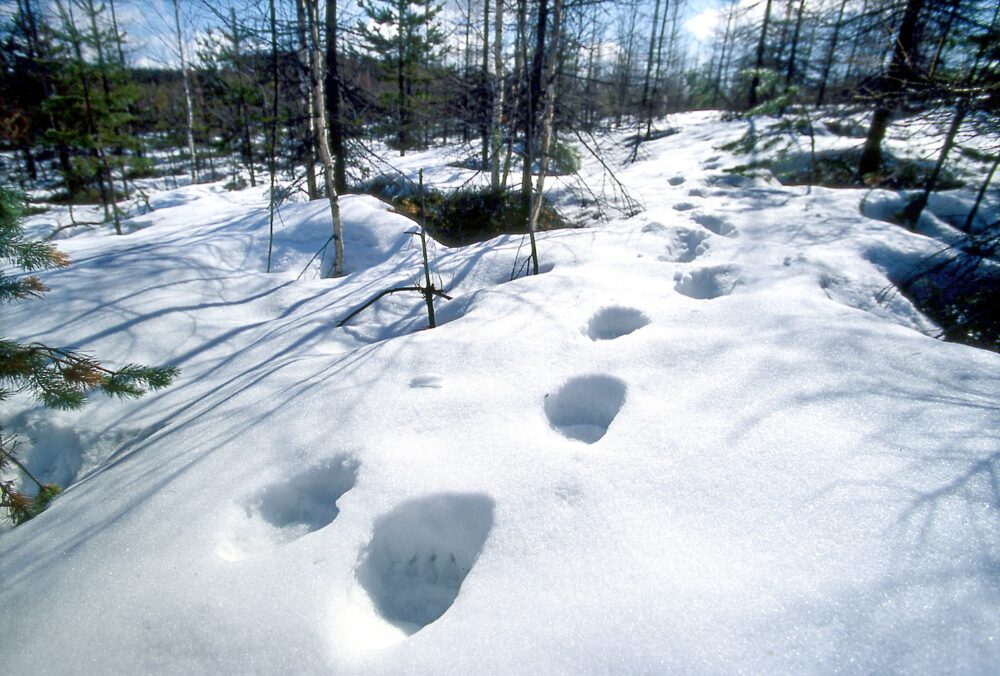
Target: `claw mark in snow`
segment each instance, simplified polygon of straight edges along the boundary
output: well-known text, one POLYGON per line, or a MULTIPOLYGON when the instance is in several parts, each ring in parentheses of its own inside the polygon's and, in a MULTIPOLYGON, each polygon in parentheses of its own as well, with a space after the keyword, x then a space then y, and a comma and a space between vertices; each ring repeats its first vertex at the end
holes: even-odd
POLYGON ((344 618, 343 632, 352 633, 362 627, 373 631, 365 638, 383 646, 402 640, 441 618, 456 601, 464 581, 476 563, 492 528, 494 519, 494 500, 487 495, 476 493, 442 493, 404 503, 376 521, 369 545, 360 555, 354 578, 369 603, 354 606, 353 618, 344 618))

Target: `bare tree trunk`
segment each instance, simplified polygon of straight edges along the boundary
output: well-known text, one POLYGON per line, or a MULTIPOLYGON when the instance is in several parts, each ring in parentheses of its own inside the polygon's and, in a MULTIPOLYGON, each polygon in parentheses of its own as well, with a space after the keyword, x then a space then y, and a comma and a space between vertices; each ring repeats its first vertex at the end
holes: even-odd
POLYGON ((923 7, 924 0, 908 0, 905 11, 895 43, 892 60, 883 82, 883 90, 877 103, 857 171, 859 177, 879 172, 882 167, 881 145, 897 103, 898 96, 905 89, 912 63, 916 55, 918 18, 923 7))
MULTIPOLYGON (((91 27, 91 35, 98 58, 98 65, 102 88, 105 110, 110 112, 112 107, 110 86, 107 75, 103 44, 96 22, 97 11, 92 0, 88 0, 85 10, 88 16, 91 27)), ((117 235, 122 235, 120 216, 117 206, 117 196, 112 169, 103 140, 98 137, 95 127, 94 140, 98 146, 106 177, 111 204, 112 217, 117 235)), ((124 185, 126 180, 124 166, 122 166, 122 180, 124 185)), ((82 57, 78 51, 78 56, 82 61, 82 57)), ((127 196, 127 186, 125 190, 127 196)))
POLYGON ((933 170, 920 194, 904 208, 902 218, 903 224, 914 231, 919 223, 920 216, 928 203, 930 195, 936 187, 946 160, 951 150, 954 146, 956 137, 968 110, 967 102, 963 99, 959 104, 946 135, 945 140, 933 170))
POLYGON ((722 92, 724 73, 728 65, 727 60, 727 53, 732 35, 732 26, 735 10, 735 3, 731 3, 727 15, 726 27, 724 34, 718 70, 713 89, 711 104, 714 108, 717 104, 719 96, 722 92))
MULTIPOLYGON (((472 0, 468 0, 467 7, 464 42, 464 61, 463 78, 468 85, 471 74, 471 40, 472 18, 472 0)), ((470 103, 467 89, 463 93, 462 98, 465 108, 465 112, 462 123, 462 139, 463 143, 468 143, 470 139, 469 120, 468 112, 470 103)))
MULTIPOLYGON (((114 0, 109 0, 112 29, 116 48, 119 67, 124 70, 126 66, 124 54, 122 36, 119 31, 114 0)), ((120 151, 119 156, 120 176, 125 200, 130 200, 127 176, 127 165, 125 153, 120 151)), ((133 120, 128 120, 127 127, 130 139, 136 144, 136 155, 142 158, 143 152, 140 137, 136 135, 133 120)), ((128 112, 133 119, 138 116, 138 111, 131 101, 127 106, 128 112)))
POLYGON ((848 0, 842 0, 839 9, 837 18, 826 58, 823 66, 822 73, 817 95, 816 106, 818 108, 823 105, 828 81, 833 62, 836 52, 837 45, 843 24, 843 17, 848 0))
MULTIPOLYGON (((302 82, 302 93, 303 101, 310 123, 306 129, 306 154, 305 163, 308 198, 313 201, 319 197, 315 168, 316 160, 316 142, 313 136, 311 121, 315 118, 315 105, 311 90, 311 83, 302 82)), ((299 60, 305 73, 310 73, 310 51, 308 45, 308 18, 303 0, 296 0, 296 10, 297 20, 296 25, 299 48, 299 60)))
POLYGON ((341 85, 339 74, 337 55, 338 32, 337 9, 337 0, 327 0, 325 17, 327 38, 326 47, 326 98, 329 121, 330 141, 335 166, 334 183, 338 194, 347 191, 346 170, 346 155, 344 145, 344 135, 341 108, 341 85))
POLYGON ((279 68, 276 11, 275 0, 269 0, 269 23, 271 47, 270 60, 272 83, 272 94, 270 128, 268 152, 268 168, 270 177, 269 194, 269 239, 266 271, 270 273, 273 247, 276 200, 275 190, 276 184, 276 155, 279 100, 279 68))
MULTIPOLYGON (((490 52, 489 43, 490 4, 489 0, 483 0, 483 41, 482 70, 483 94, 487 95, 490 80, 489 65, 490 52)), ((484 168, 489 165, 489 154, 491 146, 490 139, 490 123, 484 116, 480 121, 482 167, 484 168)))
POLYGON ((248 106, 244 96, 242 66, 242 50, 240 30, 236 15, 235 7, 230 7, 230 20, 232 35, 234 66, 237 83, 237 114, 239 119, 242 136, 242 153, 244 157, 244 163, 249 171, 251 187, 256 187, 256 178, 253 154, 252 135, 250 125, 248 106))
POLYGON ((969 213, 963 226, 963 231, 968 234, 972 234, 972 229, 976 215, 980 207, 986 192, 1000 164, 1000 153, 994 160, 990 170, 981 185, 972 208, 969 213))
POLYGON ((646 138, 648 139, 652 123, 652 111, 649 104, 650 82, 653 70, 657 32, 659 20, 660 0, 655 0, 653 19, 646 66, 641 101, 639 122, 632 154, 630 162, 635 162, 642 137, 641 129, 643 121, 642 117, 646 117, 647 127, 646 138))
POLYGON ((178 0, 173 0, 176 36, 181 69, 185 101, 187 139, 190 163, 190 173, 192 185, 198 182, 197 161, 194 138, 194 120, 189 73, 184 51, 183 36, 180 21, 178 0))
MULTIPOLYGON (((535 51, 529 77, 525 115, 525 133, 524 164, 522 168, 522 197, 523 203, 530 211, 531 207, 532 181, 532 171, 534 160, 534 146, 537 127, 538 108, 541 98, 542 81, 545 58, 545 42, 548 18, 548 0, 539 0, 535 51)), ((528 38, 525 34, 525 46, 528 38)), ((524 64, 527 68, 527 58, 524 64)))
POLYGON ((545 113, 543 118, 540 154, 540 169, 531 206, 528 226, 531 248, 532 271, 536 276, 539 272, 538 254, 535 235, 543 201, 544 186, 548 164, 557 88, 556 66, 558 59, 558 50, 561 27, 562 0, 554 0, 552 36, 546 77, 547 81, 545 100, 545 113))
MULTIPOLYGON (((665 1, 659 31, 658 44, 656 50, 656 63, 655 72, 653 76, 652 106, 656 109, 662 109, 658 104, 660 87, 662 80, 664 61, 663 52, 667 21, 668 10, 670 5, 669 0, 665 1)), ((652 129, 653 109, 651 109, 646 130, 646 139, 650 138, 652 129)), ((676 15, 676 2, 675 4, 675 17, 676 15)))
POLYGON ((791 87, 795 78, 796 70, 796 62, 797 54, 804 14, 805 4, 805 0, 800 0, 793 34, 786 76, 786 87, 791 87))
POLYGON ((324 256, 322 277, 334 277, 343 275, 343 263, 344 253, 342 224, 340 216, 338 196, 334 182, 335 169, 329 147, 326 126, 325 98, 323 88, 323 54, 320 44, 318 5, 317 0, 298 0, 306 15, 309 32, 309 46, 308 55, 313 105, 312 128, 317 150, 324 168, 325 183, 332 221, 332 242, 334 251, 332 265, 328 256, 324 256))
POLYGON ((64 6, 60 0, 56 0, 56 4, 65 29, 69 35, 76 59, 82 72, 81 81, 83 92, 85 117, 88 131, 94 142, 94 146, 90 150, 91 157, 99 162, 100 168, 96 173, 104 214, 104 222, 111 219, 109 208, 109 200, 105 177, 110 181, 110 170, 97 130, 90 90, 90 84, 83 67, 84 63, 81 44, 82 40, 77 28, 71 5, 64 6))
POLYGON ((424 195, 423 169, 420 169, 418 176, 419 184, 420 234, 422 258, 425 282, 423 291, 430 329, 436 328, 435 308, 433 303, 435 291, 431 277, 427 245, 425 204, 424 195))
POLYGON ((758 43, 755 64, 755 68, 749 92, 749 107, 752 108, 756 106, 758 102, 758 88, 760 81, 759 73, 763 66, 767 31, 771 13, 772 4, 772 0, 766 0, 765 11, 760 36, 758 43))
POLYGON ((502 144, 502 122, 504 99, 503 27, 504 0, 495 0, 495 11, 494 62, 495 71, 494 76, 494 91, 491 129, 492 133, 491 174, 491 186, 493 190, 500 190, 500 156, 502 144))

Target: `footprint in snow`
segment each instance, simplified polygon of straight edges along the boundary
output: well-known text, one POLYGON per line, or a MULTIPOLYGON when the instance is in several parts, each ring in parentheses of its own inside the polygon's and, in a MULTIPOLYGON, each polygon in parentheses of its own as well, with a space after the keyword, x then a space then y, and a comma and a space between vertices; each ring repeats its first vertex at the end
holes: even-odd
POLYGON ((693 188, 688 191, 688 195, 694 197, 702 198, 706 196, 706 191, 700 188, 693 188))
POLYGON ((605 340, 612 340, 629 334, 647 325, 650 321, 642 312, 634 308, 619 306, 610 306, 602 309, 592 316, 584 333, 594 341, 605 340))
POLYGON ((355 486, 359 463, 350 457, 340 456, 309 468, 286 480, 270 484, 258 492, 244 504, 243 517, 232 530, 231 535, 220 543, 216 551, 221 558, 231 561, 240 560, 250 555, 286 544, 332 523, 339 514, 338 500, 355 486))
POLYGON ((708 250, 709 246, 706 241, 712 236, 704 231, 682 228, 677 228, 674 232, 669 254, 659 255, 658 260, 666 262, 677 262, 684 263, 691 262, 708 250))
POLYGON ((711 232, 718 235, 731 238, 735 237, 739 234, 735 227, 723 218, 719 216, 708 214, 697 214, 690 216, 694 221, 711 232))
POLYGON ((625 402, 627 388, 624 382, 611 376, 595 374, 575 377, 566 382, 559 390, 546 396, 544 403, 544 409, 551 426, 569 438, 591 444, 596 442, 604 436, 625 402))
POLYGON ((357 585, 354 604, 344 612, 342 633, 365 632, 364 640, 382 646, 400 641, 438 620, 449 610, 458 597, 463 584, 481 554, 494 522, 494 500, 487 495, 478 493, 440 493, 401 504, 375 522, 370 543, 360 554, 355 573, 357 585), (368 602, 357 603, 359 595, 368 602))
POLYGON ((687 211, 691 210, 695 208, 695 204, 688 202, 679 202, 681 203, 674 204, 673 207, 674 210, 684 212, 682 211, 687 211))
POLYGON ((704 268, 688 272, 678 272, 675 276, 675 290, 684 295, 697 300, 709 300, 730 294, 739 282, 734 269, 726 266, 716 266, 718 267, 704 268))
POLYGON ((664 225, 657 222, 646 223, 641 229, 641 233, 649 234, 664 233, 669 229, 664 225))
POLYGON ((434 374, 425 374, 412 378, 409 384, 411 388, 425 388, 438 389, 443 386, 443 379, 441 376, 434 374))
POLYGON ((668 179, 668 183, 672 186, 678 186, 682 184, 686 181, 686 177, 677 175, 668 179))

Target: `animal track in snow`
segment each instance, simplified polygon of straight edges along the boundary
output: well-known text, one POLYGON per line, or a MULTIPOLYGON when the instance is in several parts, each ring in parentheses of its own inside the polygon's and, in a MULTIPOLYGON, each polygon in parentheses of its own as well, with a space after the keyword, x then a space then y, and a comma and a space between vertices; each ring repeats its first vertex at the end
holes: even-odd
POLYGON ((701 164, 704 169, 712 170, 716 169, 721 165, 719 161, 721 157, 717 155, 708 158, 701 164))
POLYGON ((674 233, 669 255, 660 255, 657 260, 668 262, 691 262, 704 253, 709 248, 706 242, 711 236, 707 232, 685 229, 687 228, 677 228, 674 233))
POLYGON ((340 512, 335 502, 355 485, 357 474, 358 462, 347 458, 338 458, 310 468, 285 481, 267 486, 258 496, 255 507, 262 518, 276 528, 292 530, 301 535, 317 530, 331 523, 340 512))
POLYGON ((673 209, 677 211, 687 211, 691 210, 695 208, 695 204, 688 202, 681 202, 673 205, 673 209))
POLYGON ((646 234, 666 232, 668 230, 667 226, 657 222, 648 223, 641 228, 641 232, 646 234))
POLYGON ((726 266, 704 268, 684 273, 678 272, 675 277, 675 290, 682 294, 694 299, 703 300, 710 300, 731 293, 739 281, 733 269, 726 266))
POLYGON ((413 634, 439 619, 455 602, 464 581, 476 562, 493 526, 494 501, 487 495, 475 493, 442 493, 403 503, 376 521, 369 545, 361 554, 355 573, 357 582, 367 595, 381 620, 402 632, 397 641, 413 634))
POLYGON ((715 234, 731 238, 736 237, 739 232, 727 221, 719 216, 708 214, 697 214, 690 217, 698 224, 715 234))
POLYGON ((611 340, 627 335, 649 324, 649 319, 642 312, 634 308, 619 306, 610 306, 600 310, 589 320, 585 334, 594 341, 603 340, 611 340))
POLYGON ((679 176, 674 176, 668 179, 668 183, 672 186, 678 186, 682 184, 686 181, 686 177, 677 175, 679 176))
POLYGON ((688 195, 693 197, 697 197, 701 198, 706 197, 706 191, 701 188, 693 188, 688 191, 688 195))
POLYGON ((256 552, 269 550, 327 526, 335 520, 339 513, 337 501, 355 485, 359 464, 349 457, 339 456, 300 472, 289 479, 266 486, 247 502, 243 510, 245 518, 238 522, 230 537, 221 541, 215 552, 222 558, 231 561, 240 560, 256 552))
POLYGON ((443 378, 439 375, 431 373, 413 377, 408 385, 412 388, 425 388, 438 389, 443 386, 443 378))
POLYGON ((546 396, 544 403, 545 412, 551 425, 567 437, 590 444, 594 443, 603 437, 625 402, 627 387, 619 378, 596 374, 576 377, 567 382, 556 392, 546 396))

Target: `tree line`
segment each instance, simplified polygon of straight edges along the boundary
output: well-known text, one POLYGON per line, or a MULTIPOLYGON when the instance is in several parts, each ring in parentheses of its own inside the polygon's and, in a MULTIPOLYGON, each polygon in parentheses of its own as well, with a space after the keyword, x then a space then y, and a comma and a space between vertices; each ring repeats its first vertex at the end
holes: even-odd
POLYGON ((686 29, 687 0, 459 0, 447 6, 434 0, 359 0, 358 4, 315 0, 271 0, 255 3, 170 0, 171 13, 150 27, 174 53, 169 67, 142 67, 119 14, 132 0, 19 0, 0 28, 0 129, 8 177, 30 186, 43 179, 59 187, 61 200, 100 202, 106 220, 119 228, 120 205, 132 197, 135 179, 160 173, 185 174, 194 182, 228 177, 234 187, 280 174, 314 199, 332 191, 341 193, 364 182, 361 156, 386 156, 379 146, 401 154, 440 142, 468 143, 471 165, 489 174, 492 190, 516 190, 529 216, 534 186, 545 181, 542 166, 567 151, 562 140, 608 128, 636 127, 632 160, 664 114, 693 109, 720 109, 743 114, 848 104, 871 110, 871 121, 855 177, 876 182, 883 169, 881 147, 887 128, 900 110, 935 109, 951 131, 940 160, 961 148, 960 130, 971 128, 984 137, 996 139, 998 8, 987 0, 726 0, 715 8, 715 33, 699 44, 686 29), (323 140, 330 157, 332 190, 326 186, 323 140))

